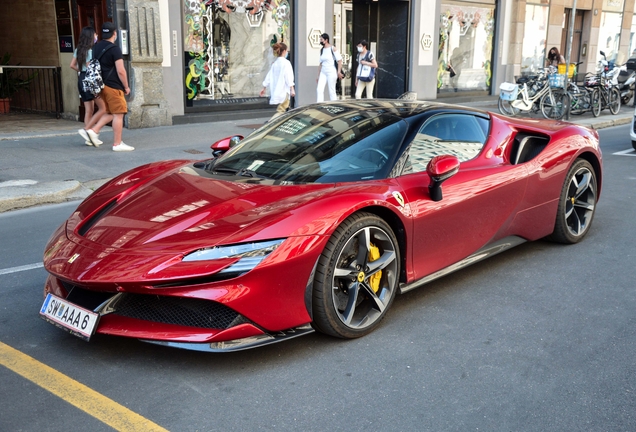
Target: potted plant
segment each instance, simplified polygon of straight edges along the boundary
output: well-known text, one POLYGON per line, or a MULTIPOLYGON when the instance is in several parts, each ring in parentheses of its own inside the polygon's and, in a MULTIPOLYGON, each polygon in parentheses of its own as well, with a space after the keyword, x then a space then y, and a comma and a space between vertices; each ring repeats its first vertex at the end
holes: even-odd
POLYGON ((23 77, 15 70, 2 67, 9 65, 11 55, 9 53, 5 53, 0 60, 0 69, 3 73, 0 73, 0 114, 8 113, 10 109, 10 101, 15 93, 22 89, 28 91, 30 82, 33 80, 34 76, 23 77))

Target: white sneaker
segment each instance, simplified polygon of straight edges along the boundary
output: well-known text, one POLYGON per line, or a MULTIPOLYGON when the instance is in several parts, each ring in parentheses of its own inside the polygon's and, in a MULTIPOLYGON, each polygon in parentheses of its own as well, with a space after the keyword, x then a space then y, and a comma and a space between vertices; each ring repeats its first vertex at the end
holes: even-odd
POLYGON ((95 147, 97 147, 104 143, 102 142, 104 141, 99 140, 99 134, 98 134, 91 129, 85 131, 88 136, 88 138, 92 143, 95 147))
POLYGON ((86 140, 88 141, 85 141, 85 145, 89 146, 93 146, 93 144, 90 140, 86 140))
POLYGON ((84 129, 79 129, 78 132, 80 136, 84 139, 87 144, 92 146, 93 145, 92 142, 91 143, 88 135, 84 129))
POLYGON ((133 151, 135 147, 125 144, 123 141, 119 143, 121 144, 115 145, 113 147, 113 151, 120 152, 133 151))

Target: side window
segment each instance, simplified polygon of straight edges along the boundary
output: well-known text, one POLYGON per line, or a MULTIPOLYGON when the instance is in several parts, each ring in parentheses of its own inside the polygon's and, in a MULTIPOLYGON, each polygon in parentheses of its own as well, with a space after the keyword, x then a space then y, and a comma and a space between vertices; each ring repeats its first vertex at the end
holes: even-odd
POLYGON ((425 171, 428 163, 433 157, 440 155, 454 155, 462 162, 475 158, 480 152, 487 139, 488 121, 470 114, 447 113, 435 115, 427 119, 421 127, 407 150, 409 160, 406 164, 405 173, 420 172, 425 171))

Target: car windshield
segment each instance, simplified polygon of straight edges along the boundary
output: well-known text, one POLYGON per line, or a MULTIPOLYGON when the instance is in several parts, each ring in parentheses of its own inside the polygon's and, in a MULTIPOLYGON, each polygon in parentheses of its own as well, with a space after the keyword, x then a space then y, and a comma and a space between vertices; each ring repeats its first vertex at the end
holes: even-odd
POLYGON ((237 175, 270 179, 281 182, 324 183, 367 180, 385 178, 409 126, 405 121, 383 109, 362 110, 336 105, 321 105, 308 107, 277 118, 263 126, 214 162, 209 170, 218 175, 237 175))

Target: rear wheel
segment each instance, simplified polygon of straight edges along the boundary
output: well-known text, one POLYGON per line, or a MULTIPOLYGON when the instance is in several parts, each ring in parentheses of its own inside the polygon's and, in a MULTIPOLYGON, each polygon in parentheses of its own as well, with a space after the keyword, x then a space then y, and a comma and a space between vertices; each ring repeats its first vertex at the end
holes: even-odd
POLYGON ((569 99, 567 93, 558 90, 549 92, 542 96, 540 103, 540 108, 544 117, 550 119, 559 120, 563 118, 566 112, 569 99))
POLYGON ((615 87, 610 88, 609 97, 609 102, 608 106, 611 113, 614 115, 618 114, 621 104, 621 99, 619 90, 615 87))
POLYGON ((500 98, 499 99, 498 104, 498 108, 501 114, 511 116, 515 116, 521 111, 517 108, 515 108, 511 105, 511 101, 504 100, 500 98))
POLYGON ((314 326, 317 330, 330 335, 343 338, 354 338, 366 335, 378 326, 391 304, 398 290, 400 263, 400 249, 396 238, 388 224, 377 216, 367 213, 360 213, 347 218, 334 232, 320 258, 317 266, 312 299, 314 326))
POLYGON ((567 175, 561 192, 554 231, 550 237, 553 240, 562 243, 570 244, 579 242, 588 232, 594 216, 597 198, 597 183, 594 171, 590 163, 579 158, 570 169, 567 175))
POLYGON ((595 88, 592 93, 591 98, 591 107, 592 113, 594 117, 598 117, 600 114, 602 107, 602 103, 600 90, 599 88, 595 88))

